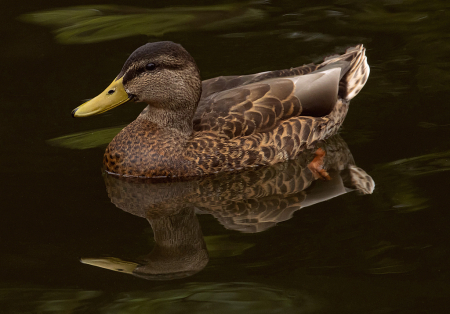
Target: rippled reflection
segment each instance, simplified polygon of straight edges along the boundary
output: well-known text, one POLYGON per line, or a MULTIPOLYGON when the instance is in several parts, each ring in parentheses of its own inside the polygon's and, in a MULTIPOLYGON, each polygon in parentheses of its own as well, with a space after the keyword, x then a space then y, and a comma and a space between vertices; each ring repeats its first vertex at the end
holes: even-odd
POLYGON ((186 7, 170 7, 158 9, 152 9, 112 5, 99 5, 71 7, 27 14, 20 17, 23 21, 55 27, 56 39, 60 42, 66 44, 93 43, 136 35, 161 36, 167 33, 179 31, 207 30, 226 29, 261 20, 265 15, 261 10, 251 7, 247 4, 240 4, 236 3, 210 6, 186 7))
MULTIPOLYGON (((309 313, 314 313, 322 308, 320 300, 304 291, 290 291, 282 290, 269 286, 249 282, 232 282, 228 283, 192 283, 161 291, 131 291, 115 293, 107 293, 99 291, 72 289, 47 289, 37 288, 33 289, 21 288, 14 290, 37 301, 35 307, 24 305, 22 299, 16 300, 8 300, 8 313, 91 313, 90 309, 96 308, 95 313, 201 313, 209 314, 214 313, 225 314, 234 312, 243 313, 269 314, 282 312, 286 314, 309 313), (213 313, 212 309, 217 309, 213 313)), ((9 293, 1 293, 0 301, 6 297, 10 297, 9 293)))
POLYGON ((209 259, 206 246, 196 214, 212 214, 225 228, 242 232, 253 233, 264 231, 280 222, 290 219, 295 211, 346 193, 355 190, 365 194, 372 193, 374 186, 372 178, 361 168, 356 167, 352 156, 345 142, 338 136, 334 136, 290 162, 280 163, 270 167, 263 167, 239 173, 226 173, 197 180, 181 182, 156 182, 105 175, 105 182, 109 198, 116 206, 125 211, 148 220, 154 232, 155 246, 149 254, 133 262, 112 258, 83 258, 81 262, 116 271, 128 273, 145 279, 164 280, 187 277, 196 273, 205 267, 209 259))

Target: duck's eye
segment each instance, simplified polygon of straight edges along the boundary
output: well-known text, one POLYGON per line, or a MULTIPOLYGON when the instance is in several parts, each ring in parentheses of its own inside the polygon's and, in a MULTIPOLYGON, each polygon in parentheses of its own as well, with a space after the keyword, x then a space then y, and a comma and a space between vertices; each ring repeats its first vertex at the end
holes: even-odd
POLYGON ((153 63, 150 63, 145 66, 145 67, 147 71, 151 71, 155 69, 156 67, 157 66, 153 63))

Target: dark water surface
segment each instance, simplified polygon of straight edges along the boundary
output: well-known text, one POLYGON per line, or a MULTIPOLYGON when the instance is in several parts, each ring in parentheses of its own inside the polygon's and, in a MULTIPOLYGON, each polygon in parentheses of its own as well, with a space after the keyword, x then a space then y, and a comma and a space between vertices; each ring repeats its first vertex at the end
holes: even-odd
POLYGON ((450 7, 448 1, 392 0, 368 1, 267 1, 243 3, 204 1, 130 1, 127 7, 108 1, 25 1, 12 3, 2 11, 1 140, 2 209, 1 214, 0 304, 2 313, 232 313, 449 313, 450 279, 450 209, 447 202, 450 161, 450 61, 450 7), (371 71, 369 81, 352 103, 340 134, 323 145, 332 181, 315 180, 307 165, 312 158, 311 152, 292 162, 237 175, 228 175, 191 182, 151 184, 119 180, 101 174, 103 149, 118 130, 136 117, 145 105, 131 103, 90 119, 72 119, 70 113, 80 102, 101 92, 119 72, 129 53, 146 42, 170 39, 183 45, 195 57, 204 79, 222 75, 245 74, 291 67, 320 60, 358 43, 365 44, 371 71), (354 168, 368 174, 376 184, 373 195, 363 195, 364 188, 371 185, 370 177, 364 177, 362 185, 353 183, 354 168), (126 274, 93 266, 94 264, 133 274, 126 274))

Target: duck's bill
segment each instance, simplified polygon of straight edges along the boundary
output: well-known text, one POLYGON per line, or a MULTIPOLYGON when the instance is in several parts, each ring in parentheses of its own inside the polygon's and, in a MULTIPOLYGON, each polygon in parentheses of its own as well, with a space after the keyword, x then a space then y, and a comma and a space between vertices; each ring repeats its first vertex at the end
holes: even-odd
POLYGON ((131 100, 132 96, 128 95, 123 85, 123 76, 122 78, 114 80, 103 92, 94 98, 84 103, 72 111, 72 117, 85 117, 103 113, 120 105, 131 100))
POLYGON ((135 269, 139 264, 133 262, 127 261, 112 257, 105 257, 103 258, 81 258, 82 263, 102 268, 125 273, 132 274, 135 269))

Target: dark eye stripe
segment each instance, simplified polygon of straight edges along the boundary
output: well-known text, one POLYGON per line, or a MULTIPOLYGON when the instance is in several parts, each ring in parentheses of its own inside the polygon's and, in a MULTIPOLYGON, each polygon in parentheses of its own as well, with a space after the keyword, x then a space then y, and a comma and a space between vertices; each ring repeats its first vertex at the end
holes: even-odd
POLYGON ((133 78, 138 77, 138 76, 146 71, 144 66, 139 68, 136 68, 128 70, 125 74, 123 80, 124 85, 127 82, 132 80, 133 78))
POLYGON ((161 63, 157 65, 154 63, 149 63, 144 66, 141 65, 140 67, 136 68, 132 68, 128 69, 123 77, 123 83, 125 84, 135 78, 141 75, 142 73, 154 71, 156 68, 159 71, 166 69, 171 70, 181 70, 185 68, 184 64, 165 64, 161 63), (154 69, 153 66, 148 66, 152 64, 156 67, 154 69), (147 67, 151 68, 152 70, 147 69, 147 67))

